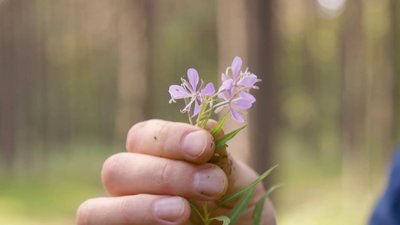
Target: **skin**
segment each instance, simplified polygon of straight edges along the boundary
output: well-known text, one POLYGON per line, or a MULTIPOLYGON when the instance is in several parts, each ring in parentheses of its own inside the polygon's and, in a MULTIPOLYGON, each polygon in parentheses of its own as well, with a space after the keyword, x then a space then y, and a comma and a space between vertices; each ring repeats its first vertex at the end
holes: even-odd
MULTIPOLYGON (((188 124, 156 120, 149 120, 134 125, 130 130, 127 137, 126 152, 112 155, 104 162, 101 174, 103 184, 110 196, 85 200, 79 207, 76 216, 77 225, 182 225, 199 224, 196 216, 192 215, 188 199, 197 202, 207 201, 209 208, 225 194, 234 192, 247 185, 257 178, 258 174, 247 165, 227 154, 230 164, 229 172, 214 164, 207 163, 213 155, 214 145, 212 136, 205 130, 188 124)), ((260 183, 256 188, 254 196, 248 208, 236 224, 241 225, 249 224, 255 203, 266 191, 260 183)), ((264 225, 275 225, 275 217, 271 203, 267 199, 262 216, 264 225)), ((233 205, 229 205, 214 212, 213 216, 227 214, 233 205)), ((206 125, 208 130, 215 126, 215 121, 211 121, 206 125)))

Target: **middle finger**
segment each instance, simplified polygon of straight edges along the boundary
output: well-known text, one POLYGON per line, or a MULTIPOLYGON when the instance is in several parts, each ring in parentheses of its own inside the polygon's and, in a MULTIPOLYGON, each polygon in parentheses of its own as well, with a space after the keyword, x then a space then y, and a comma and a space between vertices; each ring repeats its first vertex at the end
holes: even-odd
POLYGON ((115 195, 132 195, 141 193, 154 194, 175 195, 202 200, 214 200, 219 198, 226 192, 228 185, 228 180, 224 172, 217 166, 209 163, 201 165, 197 165, 182 161, 135 153, 119 153, 112 156, 105 161, 102 171, 102 178, 104 185, 110 194, 115 195))

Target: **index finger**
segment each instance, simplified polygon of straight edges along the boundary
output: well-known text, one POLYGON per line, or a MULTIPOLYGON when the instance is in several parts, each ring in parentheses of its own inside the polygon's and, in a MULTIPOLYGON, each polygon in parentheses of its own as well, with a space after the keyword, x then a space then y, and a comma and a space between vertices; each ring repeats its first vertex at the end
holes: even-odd
POLYGON ((203 163, 208 161, 213 154, 214 148, 215 147, 213 138, 209 132, 204 129, 184 123, 172 122, 160 120, 150 120, 141 122, 133 126, 128 133, 126 147, 129 152, 141 153, 168 158, 170 159, 183 160, 196 163, 203 163))

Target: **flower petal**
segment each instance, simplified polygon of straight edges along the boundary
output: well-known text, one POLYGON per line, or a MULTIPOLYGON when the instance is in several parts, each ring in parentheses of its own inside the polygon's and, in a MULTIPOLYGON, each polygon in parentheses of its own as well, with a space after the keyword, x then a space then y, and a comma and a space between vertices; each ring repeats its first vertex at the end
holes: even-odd
POLYGON ((250 102, 253 103, 256 101, 256 98, 252 95, 250 93, 244 92, 242 92, 239 94, 240 98, 241 98, 245 99, 250 102))
POLYGON ((244 121, 243 116, 238 112, 232 109, 231 108, 230 113, 231 115, 234 120, 238 122, 243 123, 244 121))
POLYGON ((219 92, 226 91, 231 92, 231 91, 233 87, 233 81, 232 79, 228 79, 224 81, 220 87, 218 91, 219 92))
POLYGON ((211 83, 207 83, 205 87, 201 90, 201 96, 210 96, 214 95, 215 91, 215 89, 213 83, 209 82, 211 83))
POLYGON ((242 65, 242 59, 239 57, 237 56, 233 59, 231 67, 233 76, 233 79, 236 80, 237 76, 238 75, 242 65))
POLYGON ((188 91, 181 86, 177 85, 171 85, 169 88, 169 92, 171 96, 172 99, 180 99, 188 97, 192 96, 191 95, 188 91))
POLYGON ((197 85, 199 81, 199 76, 197 70, 193 68, 189 68, 187 71, 187 73, 188 79, 192 89, 191 91, 194 92, 196 92, 197 85))
POLYGON ((193 113, 192 117, 195 117, 200 111, 200 107, 197 101, 195 101, 195 104, 193 113))
POLYGON ((221 81, 222 83, 226 81, 226 80, 230 78, 225 74, 223 72, 221 75, 221 81))
POLYGON ((257 76, 254 74, 250 74, 252 75, 245 76, 238 81, 238 85, 243 86, 250 88, 252 88, 254 85, 258 80, 257 76))
POLYGON ((251 108, 252 104, 252 102, 248 99, 243 98, 239 97, 240 98, 236 98, 231 101, 231 108, 238 109, 246 110, 247 109, 251 108))
POLYGON ((223 92, 219 92, 218 95, 219 98, 225 101, 228 101, 229 100, 229 96, 227 92, 225 91, 221 91, 223 92))

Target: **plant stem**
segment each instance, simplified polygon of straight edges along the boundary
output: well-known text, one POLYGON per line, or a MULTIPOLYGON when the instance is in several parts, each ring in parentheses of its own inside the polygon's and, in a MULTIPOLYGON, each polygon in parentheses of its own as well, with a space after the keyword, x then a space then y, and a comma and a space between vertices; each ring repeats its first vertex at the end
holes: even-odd
POLYGON ((203 209, 204 217, 203 215, 204 221, 202 222, 206 225, 209 225, 210 224, 209 215, 207 204, 207 201, 206 201, 204 202, 203 203, 203 209))
MULTIPOLYGON (((188 119, 191 125, 194 125, 190 114, 190 111, 187 112, 188 118, 188 119)), ((186 98, 184 98, 185 105, 189 104, 188 103, 188 99, 186 98)))

